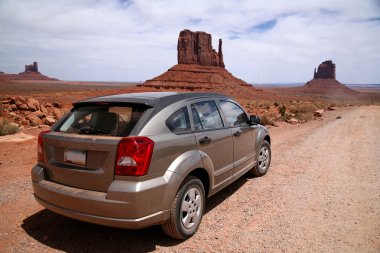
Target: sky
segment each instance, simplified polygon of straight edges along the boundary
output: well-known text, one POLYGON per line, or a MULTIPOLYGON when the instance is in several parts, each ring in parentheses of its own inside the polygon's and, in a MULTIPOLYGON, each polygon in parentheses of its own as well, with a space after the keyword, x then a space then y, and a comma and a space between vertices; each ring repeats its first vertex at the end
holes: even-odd
POLYGON ((223 39, 223 51, 226 68, 235 76, 253 84, 274 83, 304 83, 312 79, 314 70, 322 61, 331 60, 336 64, 336 77, 340 82, 350 84, 380 83, 380 0, 294 0, 290 1, 274 0, 195 0, 189 1, 175 0, 0 0, 0 71, 7 73, 18 73, 23 71, 25 65, 38 61, 40 73, 63 80, 98 81, 145 81, 162 73, 177 63, 177 41, 180 30, 204 31, 211 34, 213 39, 213 46, 216 50, 219 38, 223 39))

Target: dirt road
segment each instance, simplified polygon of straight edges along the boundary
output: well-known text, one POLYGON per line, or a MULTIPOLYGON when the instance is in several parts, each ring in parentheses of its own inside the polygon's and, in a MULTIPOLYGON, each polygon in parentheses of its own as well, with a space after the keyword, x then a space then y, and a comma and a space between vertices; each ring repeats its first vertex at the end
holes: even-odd
MULTIPOLYGON (((296 252, 380 252, 380 107, 369 107, 347 108, 325 114, 323 123, 316 121, 303 125, 271 128, 273 156, 272 167, 266 176, 259 178, 243 177, 226 189, 208 200, 207 211, 197 234, 185 242, 168 239, 161 231, 160 226, 136 231, 129 231, 92 225, 62 217, 42 208, 33 199, 29 172, 36 158, 35 151, 36 139, 16 143, 0 141, 0 252, 151 252, 296 252)), ((30 132, 36 136, 38 128, 30 132)))

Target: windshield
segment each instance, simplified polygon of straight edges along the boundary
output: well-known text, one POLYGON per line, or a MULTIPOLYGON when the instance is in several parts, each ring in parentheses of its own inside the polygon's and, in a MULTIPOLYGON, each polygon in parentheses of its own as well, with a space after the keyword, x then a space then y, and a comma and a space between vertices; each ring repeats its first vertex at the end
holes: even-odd
POLYGON ((55 131, 60 132, 93 135, 120 136, 128 136, 133 128, 140 118, 146 109, 138 105, 134 106, 133 105, 123 106, 101 105, 91 105, 87 106, 83 106, 78 108, 74 108, 70 114, 55 131))

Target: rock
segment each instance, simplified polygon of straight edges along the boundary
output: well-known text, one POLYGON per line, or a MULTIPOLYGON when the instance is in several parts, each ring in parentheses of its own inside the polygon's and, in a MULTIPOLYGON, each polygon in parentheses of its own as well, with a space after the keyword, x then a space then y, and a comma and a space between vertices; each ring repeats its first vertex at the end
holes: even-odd
POLYGON ((300 122, 298 120, 294 118, 291 118, 285 121, 290 124, 296 124, 300 122))
POLYGON ((17 110, 17 105, 16 104, 12 104, 11 107, 12 110, 15 111, 17 110))
POLYGON ((8 115, 12 118, 14 118, 16 115, 16 113, 14 112, 10 112, 8 115))
POLYGON ((52 104, 49 103, 45 103, 44 106, 47 107, 53 107, 52 104))
POLYGON ((55 102, 54 101, 53 106, 57 108, 62 108, 62 104, 57 102, 55 102))
POLYGON ((338 107, 332 106, 331 106, 327 108, 329 109, 327 110, 333 111, 338 109, 338 107))
POLYGON ((41 104, 40 107, 40 111, 46 114, 50 114, 49 113, 45 106, 41 104))
POLYGON ((46 115, 42 112, 38 110, 36 111, 35 111, 31 114, 33 114, 40 118, 41 119, 45 117, 46 115))
POLYGON ((23 110, 28 110, 29 108, 27 104, 20 104, 19 106, 18 104, 18 109, 23 110))
POLYGON ((25 72, 29 71, 32 72, 38 72, 38 64, 37 62, 33 62, 33 64, 29 65, 25 65, 25 72))
POLYGON ((314 69, 314 79, 336 79, 336 65, 330 60, 329 60, 321 63, 318 67, 318 69, 314 69))
POLYGON ((6 100, 2 100, 1 103, 4 104, 11 104, 12 100, 10 99, 4 99, 6 100))
POLYGON ((270 123, 272 126, 279 127, 278 123, 274 121, 271 121, 270 123))
POLYGON ((64 113, 59 109, 58 108, 54 108, 53 110, 53 114, 56 119, 58 120, 62 117, 64 113))
POLYGON ((12 122, 11 121, 10 126, 18 127, 17 128, 20 126, 18 123, 12 122))
POLYGON ((317 117, 318 122, 319 121, 323 121, 323 118, 321 117, 317 117))
POLYGON ((219 39, 219 43, 218 52, 212 49, 212 38, 210 34, 203 32, 193 32, 187 29, 180 32, 177 45, 178 55, 177 54, 179 64, 198 64, 204 66, 216 66, 224 68, 225 66, 223 60, 222 45, 222 41, 223 40, 219 39))
POLYGON ((314 116, 321 117, 323 116, 324 110, 325 109, 318 109, 320 110, 316 110, 314 113, 314 116))
POLYGON ((26 119, 29 120, 32 126, 37 126, 41 124, 42 124, 42 122, 40 118, 33 114, 30 114, 26 116, 26 119))
POLYGON ((40 105, 38 101, 36 99, 32 98, 28 98, 27 101, 27 105, 29 109, 29 110, 34 111, 36 111, 40 109, 40 105))
POLYGON ((341 119, 342 117, 341 116, 337 116, 336 119, 341 119))
POLYGON ((16 96, 15 98, 16 104, 18 100, 19 101, 22 103, 25 103, 26 102, 26 98, 22 96, 16 96))
POLYGON ((52 125, 56 122, 56 120, 50 116, 47 116, 47 117, 43 119, 43 124, 51 126, 52 125))

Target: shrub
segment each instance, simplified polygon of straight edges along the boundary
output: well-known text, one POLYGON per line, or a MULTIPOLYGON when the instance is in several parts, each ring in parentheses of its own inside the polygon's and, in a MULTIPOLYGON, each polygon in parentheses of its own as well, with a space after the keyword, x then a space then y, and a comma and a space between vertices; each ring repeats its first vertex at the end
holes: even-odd
POLYGON ((278 107, 278 110, 281 116, 281 117, 285 117, 286 109, 285 105, 281 105, 283 106, 278 107))
POLYGON ((278 107, 279 105, 278 101, 277 103, 276 101, 274 104, 275 107, 278 107))
POLYGON ((4 119, 0 122, 0 136, 8 135, 17 133, 19 130, 20 129, 16 126, 12 125, 11 126, 8 120, 4 119))

